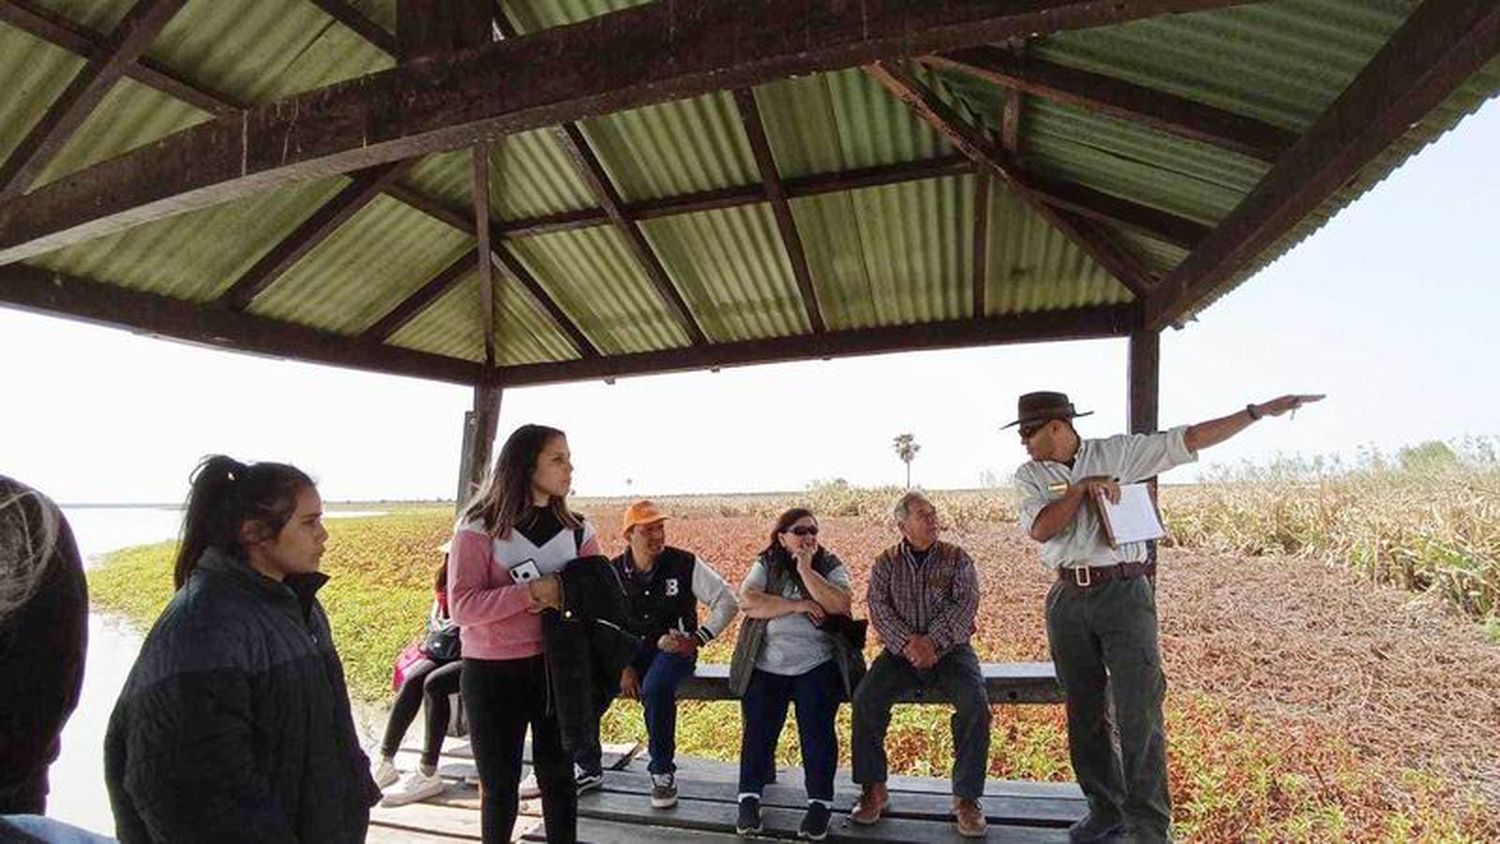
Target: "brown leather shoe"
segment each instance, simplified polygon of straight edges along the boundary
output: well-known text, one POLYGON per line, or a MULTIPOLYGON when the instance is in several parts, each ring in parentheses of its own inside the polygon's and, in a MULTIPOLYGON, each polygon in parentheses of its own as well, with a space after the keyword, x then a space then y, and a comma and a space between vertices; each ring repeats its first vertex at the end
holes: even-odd
POLYGON ((967 838, 982 838, 986 836, 987 830, 987 821, 982 807, 978 799, 962 799, 954 797, 954 812, 957 830, 960 836, 967 838))
POLYGON ((889 796, 885 784, 881 783, 863 784, 861 795, 850 813, 850 819, 854 824, 863 825, 870 825, 878 822, 889 803, 889 796))

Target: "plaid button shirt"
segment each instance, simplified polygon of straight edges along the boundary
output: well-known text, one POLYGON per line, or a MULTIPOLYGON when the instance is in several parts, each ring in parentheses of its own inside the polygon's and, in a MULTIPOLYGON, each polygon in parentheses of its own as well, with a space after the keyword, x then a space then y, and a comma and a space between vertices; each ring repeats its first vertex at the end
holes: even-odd
POLYGON ((930 636, 938 654, 969 640, 974 632, 980 593, 975 565, 966 552, 958 546, 940 541, 934 544, 922 562, 915 561, 908 544, 904 541, 877 556, 871 573, 867 598, 870 618, 886 648, 900 655, 911 636, 921 634, 930 636))

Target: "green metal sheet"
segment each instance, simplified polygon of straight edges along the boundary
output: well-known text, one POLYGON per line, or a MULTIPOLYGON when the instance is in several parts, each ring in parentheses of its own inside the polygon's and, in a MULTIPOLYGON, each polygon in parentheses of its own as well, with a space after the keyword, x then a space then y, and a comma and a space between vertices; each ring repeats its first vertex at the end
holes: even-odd
POLYGON ((251 267, 269 245, 280 241, 326 200, 348 184, 340 177, 302 184, 288 190, 260 194, 239 201, 160 220, 35 258, 31 263, 63 273, 151 293, 199 302, 213 299, 251 267))
POLYGON ((509 19, 523 35, 540 29, 576 23, 610 12, 644 4, 651 0, 502 0, 501 4, 509 19))
MULTIPOLYGON (((484 359, 483 319, 477 270, 461 282, 390 338, 392 345, 478 362, 484 359)), ((497 356, 501 365, 516 365, 575 359, 579 356, 566 338, 520 287, 497 276, 499 311, 496 330, 497 356)))
POLYGON ((254 300, 250 310, 258 315, 341 333, 354 333, 374 323, 406 297, 472 247, 471 238, 395 200, 379 196, 290 269, 254 300))
POLYGON ((478 276, 477 269, 389 338, 387 344, 483 363, 484 358, 484 339, 478 276))
MULTIPOLYGON (((490 160, 491 214, 496 219, 528 218, 595 207, 597 203, 555 140, 553 130, 545 129, 506 136, 492 145, 490 160)), ((426 157, 408 174, 407 183, 428 195, 440 199, 453 208, 471 209, 473 172, 472 152, 466 149, 426 157)))
POLYGON ((208 115, 191 106, 127 78, 116 83, 83 124, 69 139, 38 177, 35 186, 43 185, 88 166, 111 158, 208 119, 208 115))
POLYGON ((951 177, 794 200, 793 211, 830 330, 838 330, 956 319, 969 315, 972 296, 972 177, 951 177))
POLYGON ((96 33, 105 33, 111 31, 137 0, 31 0, 32 5, 64 17, 96 33))
POLYGON ((0 23, 0 79, 5 80, 5 95, 0 97, 0 160, 7 158, 84 65, 83 59, 14 28, 0 23))
POLYGON ((734 99, 727 93, 720 93, 617 113, 583 122, 582 128, 601 164, 626 201, 636 201, 760 182, 758 171, 734 99))
POLYGON ((1128 290, 1060 232, 1036 214, 1010 190, 992 184, 990 194, 986 303, 988 316, 995 316, 1129 302, 1133 298, 1128 290))
POLYGON ((810 330, 789 260, 769 206, 755 205, 650 221, 642 224, 645 235, 712 341, 748 340, 804 333, 810 330))
POLYGON ((1110 236, 1130 253, 1140 260, 1149 272, 1162 276, 1187 256, 1188 251, 1179 246, 1161 241, 1137 231, 1116 227, 1110 229, 1110 236))
POLYGON ((395 66, 393 59, 348 28, 330 18, 308 0, 255 0, 251 2, 226 2, 222 0, 193 0, 171 20, 147 54, 205 87, 242 102, 257 103, 279 99, 395 66))
MULTIPOLYGON (((950 145, 907 107, 859 69, 817 74, 760 85, 755 92, 778 170, 786 178, 897 163, 949 154, 950 145)), ((930 82, 934 77, 923 69, 917 69, 918 76, 930 82)))
POLYGON ((618 231, 608 228, 591 228, 517 240, 512 243, 519 257, 563 311, 575 319, 580 329, 606 354, 652 351, 689 345, 684 329, 674 321, 618 231))

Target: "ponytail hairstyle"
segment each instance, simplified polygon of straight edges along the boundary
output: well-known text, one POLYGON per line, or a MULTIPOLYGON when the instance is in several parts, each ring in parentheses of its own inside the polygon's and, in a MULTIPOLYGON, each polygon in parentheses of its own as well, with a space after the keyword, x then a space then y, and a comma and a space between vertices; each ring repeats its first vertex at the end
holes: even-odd
MULTIPOLYGON (((566 435, 561 430, 543 425, 527 424, 519 427, 508 437, 501 450, 494 467, 481 488, 465 509, 465 520, 480 521, 487 533, 500 538, 508 538, 511 530, 525 518, 532 505, 531 491, 532 481, 541 453, 551 439, 566 435)), ((567 509, 565 496, 551 496, 549 507, 567 529, 581 528, 582 522, 567 509)))
POLYGON ((295 513, 298 494, 315 485, 311 478, 296 467, 282 463, 262 462, 246 465, 224 455, 212 455, 203 459, 193 473, 174 570, 174 587, 178 589, 185 585, 206 549, 213 548, 246 560, 240 530, 246 521, 261 522, 271 538, 277 536, 295 513))

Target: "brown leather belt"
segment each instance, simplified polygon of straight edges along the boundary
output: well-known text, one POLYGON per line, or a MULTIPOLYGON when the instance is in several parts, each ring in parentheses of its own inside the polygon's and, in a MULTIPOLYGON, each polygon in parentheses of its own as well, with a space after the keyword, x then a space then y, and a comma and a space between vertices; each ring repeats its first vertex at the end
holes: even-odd
POLYGON ((1156 565, 1151 562, 1124 562, 1115 565, 1094 567, 1080 567, 1076 568, 1062 567, 1058 569, 1059 579, 1085 589, 1092 585, 1113 580, 1155 576, 1156 565))

